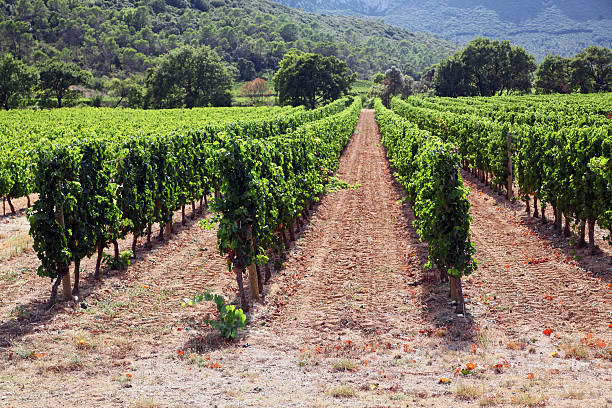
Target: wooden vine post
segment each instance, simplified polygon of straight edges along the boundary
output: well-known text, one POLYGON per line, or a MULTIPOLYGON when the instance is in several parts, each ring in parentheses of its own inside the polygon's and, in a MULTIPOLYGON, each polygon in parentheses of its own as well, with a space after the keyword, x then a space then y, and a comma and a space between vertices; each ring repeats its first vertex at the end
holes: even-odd
POLYGON ((513 168, 512 157, 513 145, 512 147, 513 141, 513 135, 510 131, 507 134, 507 143, 508 165, 507 190, 507 197, 509 200, 513 198, 513 168))

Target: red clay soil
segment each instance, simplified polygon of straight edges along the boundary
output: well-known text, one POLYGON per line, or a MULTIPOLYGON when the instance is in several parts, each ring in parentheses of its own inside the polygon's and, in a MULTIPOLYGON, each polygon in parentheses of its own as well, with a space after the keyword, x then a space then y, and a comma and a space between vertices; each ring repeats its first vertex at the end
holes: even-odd
MULTIPOLYGON (((155 251, 138 250, 136 263, 123 272, 110 272, 100 284, 86 277, 81 304, 64 303, 47 313, 44 308, 51 282, 35 276, 37 261, 31 249, 0 264, 0 405, 14 407, 66 406, 135 407, 280 407, 533 406, 588 407, 612 405, 611 292, 607 273, 590 274, 578 268, 586 264, 569 262, 564 248, 550 249, 553 239, 521 216, 518 204, 515 208, 466 176, 466 182, 472 189, 473 237, 480 269, 463 283, 469 315, 457 317, 449 303, 448 286, 438 287, 429 279, 434 273, 423 269, 427 251, 411 227, 412 213, 399 200, 403 197, 386 160, 372 110, 364 110, 336 176, 358 188, 336 191, 323 197, 307 226, 268 285, 262 302, 253 307, 249 326, 234 343, 224 342, 202 322, 214 310, 210 304, 181 309, 181 300, 207 288, 235 300, 235 282, 215 248, 217 234, 191 223, 166 243, 156 245, 155 251)), ((91 259, 82 265, 90 272, 94 267, 91 259)))
POLYGON ((474 307, 483 306, 483 318, 507 328, 508 332, 521 336, 526 335, 535 327, 549 328, 575 334, 589 332, 612 339, 612 331, 609 325, 612 318, 612 266, 608 264, 610 245, 602 240, 597 242, 605 253, 596 257, 589 256, 587 250, 572 251, 568 239, 553 231, 552 221, 544 226, 540 219, 526 215, 524 203, 512 204, 504 197, 498 195, 464 172, 464 183, 471 188, 470 201, 473 220, 471 228, 474 243, 478 251, 479 271, 470 281, 469 290, 472 296, 474 307))

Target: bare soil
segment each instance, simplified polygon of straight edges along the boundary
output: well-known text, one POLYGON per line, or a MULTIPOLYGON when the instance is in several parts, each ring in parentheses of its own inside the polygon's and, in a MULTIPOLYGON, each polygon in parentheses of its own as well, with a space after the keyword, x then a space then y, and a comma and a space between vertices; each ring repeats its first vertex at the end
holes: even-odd
MULTIPOLYGON (((433 272, 423 268, 428 253, 410 226, 414 215, 400 200, 404 193, 395 182, 384 153, 372 110, 364 110, 353 138, 342 157, 337 177, 359 188, 336 191, 325 196, 265 290, 265 298, 252 309, 249 326, 234 343, 224 342, 202 322, 214 310, 210 304, 181 308, 182 299, 209 288, 235 301, 236 283, 216 249, 216 231, 202 229, 192 220, 167 242, 157 243, 152 251, 138 249, 136 261, 125 271, 109 271, 101 283, 86 275, 79 302, 64 302, 50 311, 44 310, 51 282, 34 274, 39 262, 29 248, 0 262, 0 405, 11 407, 89 406, 112 407, 432 407, 511 406, 602 407, 612 405, 612 286, 606 256, 581 258, 548 228, 525 214, 520 204, 512 204, 465 174, 464 178, 471 191, 473 239, 480 269, 463 283, 469 314, 457 317, 449 303, 448 286, 435 286, 433 272)), ((93 259, 82 264, 88 274, 93 270, 93 259)))

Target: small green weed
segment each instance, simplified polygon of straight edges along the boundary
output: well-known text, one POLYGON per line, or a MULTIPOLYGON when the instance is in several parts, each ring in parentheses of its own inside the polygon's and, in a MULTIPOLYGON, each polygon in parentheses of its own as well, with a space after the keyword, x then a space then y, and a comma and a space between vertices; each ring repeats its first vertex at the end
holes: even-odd
POLYGON ((123 270, 127 268, 131 263, 130 259, 135 255, 130 249, 125 251, 121 252, 118 260, 115 260, 114 256, 103 253, 102 258, 103 256, 102 262, 105 269, 116 270, 123 270))
POLYGON ((185 299, 181 306, 193 306, 197 303, 204 301, 214 301, 217 307, 219 318, 216 320, 206 319, 205 323, 219 330, 223 336, 229 339, 235 339, 238 333, 238 329, 246 327, 246 316, 241 308, 237 308, 233 305, 227 305, 223 297, 216 294, 205 293, 201 294, 197 294, 193 299, 185 299))
POLYGON ((328 193, 335 192, 340 190, 349 189, 357 189, 361 186, 358 182, 353 185, 348 183, 335 177, 330 177, 330 178, 327 185, 326 186, 326 190, 328 193))

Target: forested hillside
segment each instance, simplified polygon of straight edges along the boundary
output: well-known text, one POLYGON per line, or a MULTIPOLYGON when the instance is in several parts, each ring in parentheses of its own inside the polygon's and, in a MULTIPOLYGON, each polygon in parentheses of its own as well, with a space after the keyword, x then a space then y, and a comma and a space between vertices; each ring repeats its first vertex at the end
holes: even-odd
POLYGON ((312 11, 316 11, 334 14, 347 14, 382 17, 386 22, 413 30, 438 34, 452 41, 466 43, 476 36, 483 36, 509 40, 514 44, 523 46, 540 60, 550 52, 569 57, 590 45, 596 45, 610 47, 612 43, 612 3, 608 0, 547 0, 502 2, 491 0, 361 0, 357 1, 337 0, 328 1, 316 0, 277 0, 282 3, 312 11))
POLYGON ((334 55, 346 61, 351 69, 364 77, 393 65, 400 66, 405 73, 415 74, 456 50, 456 45, 431 35, 415 33, 380 22, 342 16, 319 16, 263 0, 34 0, 0 0, 0 52, 8 51, 32 63, 41 63, 49 57, 74 62, 93 72, 95 76, 124 76, 143 73, 152 66, 155 58, 183 44, 209 45, 226 61, 234 65, 242 80, 250 80, 257 74, 268 73, 275 69, 285 53, 292 48, 327 55, 334 55))

